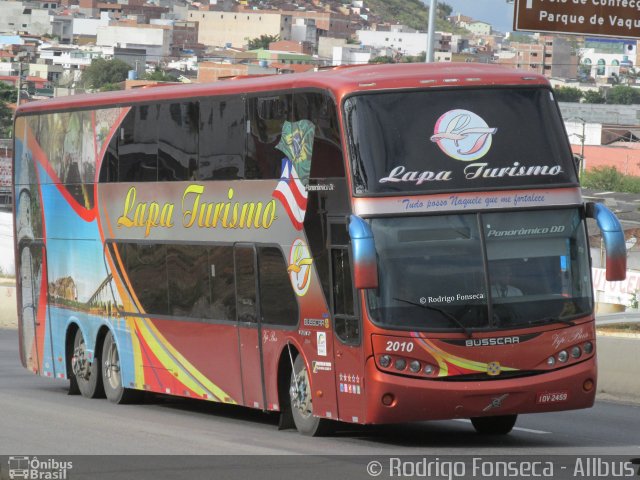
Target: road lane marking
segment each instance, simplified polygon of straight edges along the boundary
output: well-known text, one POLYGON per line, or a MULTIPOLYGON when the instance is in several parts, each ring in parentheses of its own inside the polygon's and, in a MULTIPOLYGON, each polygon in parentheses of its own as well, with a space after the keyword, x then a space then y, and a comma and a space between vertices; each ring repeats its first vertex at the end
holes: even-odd
MULTIPOLYGON (((540 430, 530 429, 522 427, 514 427, 513 430, 536 434, 550 434, 553 432, 544 431, 540 430)), ((455 421, 466 423, 471 423, 471 420, 467 419, 452 419, 455 421)))

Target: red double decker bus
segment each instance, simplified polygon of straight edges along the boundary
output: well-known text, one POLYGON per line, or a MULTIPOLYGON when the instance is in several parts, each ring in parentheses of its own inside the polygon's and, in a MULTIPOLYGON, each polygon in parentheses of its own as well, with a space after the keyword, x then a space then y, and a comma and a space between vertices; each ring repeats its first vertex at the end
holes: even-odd
POLYGON ((470 417, 479 433, 509 433, 518 414, 584 408, 593 405, 596 385, 596 344, 586 219, 595 217, 606 242, 609 281, 625 277, 625 247, 619 221, 601 204, 583 204, 576 169, 552 90, 544 77, 490 66, 413 64, 362 67, 71 97, 22 105, 16 114, 14 160, 15 237, 21 358, 25 367, 41 375, 69 380, 70 392, 120 403, 134 402, 146 391, 280 411, 281 425, 314 435, 325 432, 336 421, 370 424, 470 417))

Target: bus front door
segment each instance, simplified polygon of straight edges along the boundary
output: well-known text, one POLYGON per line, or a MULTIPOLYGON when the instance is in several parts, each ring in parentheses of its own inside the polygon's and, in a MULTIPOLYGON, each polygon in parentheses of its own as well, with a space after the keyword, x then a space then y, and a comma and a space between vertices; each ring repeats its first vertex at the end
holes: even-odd
POLYGON ((358 313, 359 309, 354 290, 352 274, 351 255, 347 237, 343 237, 346 227, 343 223, 332 223, 330 227, 331 235, 330 257, 331 313, 334 332, 334 339, 336 387, 338 403, 339 420, 350 422, 360 422, 364 420, 364 357, 362 345, 361 324, 358 313))
POLYGON ((265 396, 262 357, 262 344, 260 340, 262 336, 260 319, 259 302, 257 291, 257 264, 256 251, 253 245, 236 244, 234 250, 234 256, 236 287, 236 311, 238 326, 238 333, 241 367, 241 374, 243 397, 243 404, 249 407, 265 409, 265 396))

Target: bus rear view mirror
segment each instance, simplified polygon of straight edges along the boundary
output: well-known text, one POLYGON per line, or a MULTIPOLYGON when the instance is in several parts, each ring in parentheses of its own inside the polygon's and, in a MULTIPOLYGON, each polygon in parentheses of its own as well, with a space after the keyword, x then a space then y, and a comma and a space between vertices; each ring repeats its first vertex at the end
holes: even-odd
POLYGON ((354 272, 354 279, 355 287, 359 289, 378 288, 378 278, 377 259, 373 234, 369 225, 361 218, 355 215, 350 215, 349 232, 352 245, 354 272))
POLYGON ((620 281, 626 279, 626 250, 624 233, 621 225, 614 213, 601 203, 590 202, 586 204, 586 213, 587 217, 595 219, 599 228, 601 231, 606 254, 606 281, 620 281))

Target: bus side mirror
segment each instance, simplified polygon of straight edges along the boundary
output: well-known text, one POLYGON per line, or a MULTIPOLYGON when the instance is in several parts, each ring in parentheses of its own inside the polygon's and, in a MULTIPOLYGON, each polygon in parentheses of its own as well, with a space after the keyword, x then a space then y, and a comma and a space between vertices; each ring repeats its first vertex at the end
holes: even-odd
POLYGON ((349 232, 351 240, 353 256, 354 272, 354 281, 356 289, 378 288, 378 280, 377 259, 373 235, 370 226, 361 218, 355 215, 350 215, 349 232))
POLYGON ((586 213, 587 217, 595 219, 600 230, 601 230, 606 253, 606 281, 620 281, 626 279, 626 249, 624 233, 621 225, 614 213, 601 203, 590 202, 586 204, 586 213))

